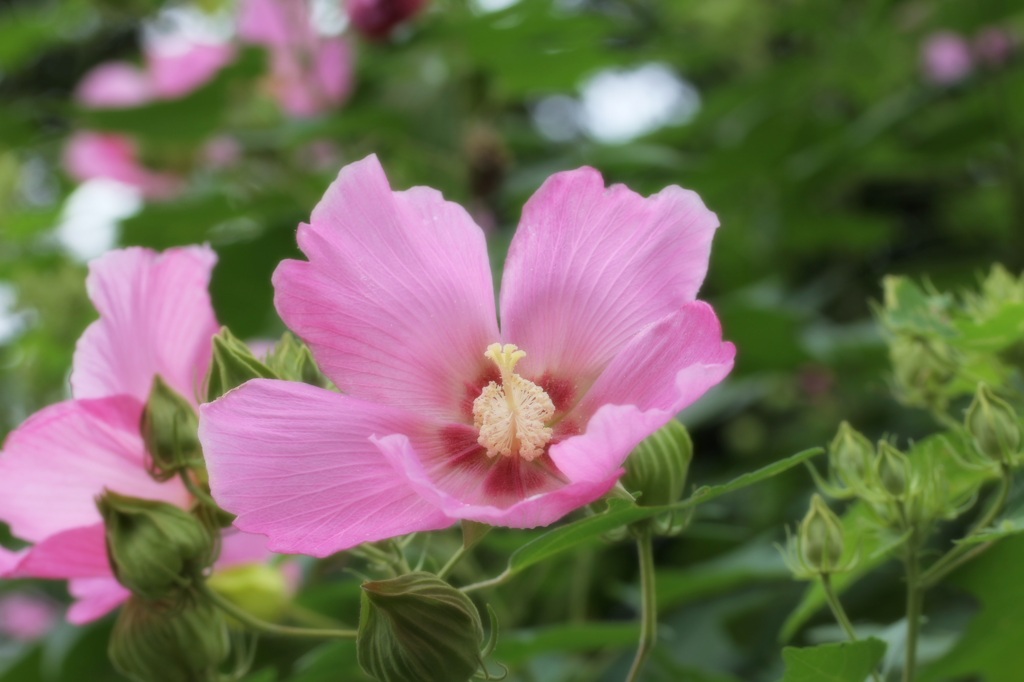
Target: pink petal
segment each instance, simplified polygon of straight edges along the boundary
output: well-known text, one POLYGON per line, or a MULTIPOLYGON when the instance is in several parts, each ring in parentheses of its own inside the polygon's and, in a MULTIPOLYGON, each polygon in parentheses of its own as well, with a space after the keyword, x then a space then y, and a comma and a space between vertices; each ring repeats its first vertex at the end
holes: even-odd
POLYGON ((119 606, 131 596, 130 592, 122 586, 113 578, 84 578, 69 581, 69 592, 76 600, 68 610, 67 619, 71 624, 82 625, 91 622, 105 615, 119 606))
POLYGON ((275 48, 272 55, 273 79, 273 90, 283 109, 292 116, 306 117, 318 114, 341 103, 349 94, 352 84, 352 56, 348 43, 341 38, 323 39, 315 37, 309 46, 275 48))
POLYGON ((467 418, 466 401, 478 396, 482 378, 491 370, 482 353, 498 338, 491 275, 483 233, 460 206, 444 201, 438 192, 424 187, 393 193, 375 155, 345 167, 312 214, 311 224, 299 226, 299 243, 310 262, 284 261, 274 275, 277 309, 288 326, 309 343, 322 369, 344 392, 363 399, 395 405, 438 416, 467 418))
POLYGON ((136 66, 125 62, 108 62, 95 67, 84 76, 75 91, 75 99, 85 107, 96 108, 123 108, 136 107, 151 101, 155 96, 149 77, 136 66))
POLYGON ((439 487, 424 467, 419 456, 405 435, 395 434, 372 439, 395 468, 403 472, 414 490, 452 519, 462 518, 498 526, 518 528, 531 528, 551 524, 570 512, 595 500, 612 488, 621 474, 621 470, 608 471, 604 478, 575 481, 556 489, 529 497, 506 507, 475 503, 469 503, 439 487))
POLYGON ((0 547, 0 578, 7 577, 8 572, 14 568, 20 560, 22 553, 14 552, 3 547, 0 547))
POLYGON ((74 395, 79 398, 127 394, 144 402, 147 398, 155 375, 159 374, 176 390, 188 399, 196 399, 210 362, 212 351, 212 336, 218 331, 208 292, 208 286, 217 255, 207 247, 194 246, 171 249, 161 254, 142 248, 128 248, 107 253, 91 263, 86 289, 101 316, 81 336, 75 352, 71 382, 74 395))
POLYGON ((301 44, 312 35, 308 10, 304 0, 243 0, 239 9, 238 30, 239 36, 246 42, 271 46, 285 47, 301 44))
POLYGON ((162 99, 174 99, 182 97, 197 89, 211 80, 220 70, 234 59, 234 48, 228 44, 190 43, 177 41, 173 44, 155 45, 148 50, 146 55, 155 93, 162 99))
POLYGON ((690 405, 712 386, 718 383, 732 370, 735 354, 734 344, 723 341, 721 326, 711 306, 701 300, 684 305, 682 309, 645 329, 612 360, 571 416, 591 414, 604 404, 634 405, 643 410, 660 409, 674 415, 690 405))
POLYGON ((694 299, 707 271, 711 240, 719 221, 694 192, 672 186, 646 199, 619 184, 606 189, 599 173, 589 168, 552 175, 526 204, 520 224, 510 247, 501 290, 502 337, 528 353, 520 366, 524 374, 574 377, 581 393, 628 342, 647 326, 677 311, 682 305, 694 299))
POLYGON ((263 563, 273 555, 267 548, 267 537, 263 535, 242 532, 230 527, 222 532, 222 541, 220 554, 216 563, 216 568, 224 568, 247 563, 263 563))
POLYGON ((238 516, 234 524, 244 531, 267 535, 269 549, 277 552, 309 554, 320 557, 360 544, 409 533, 447 527, 453 522, 420 498, 402 479, 370 442, 370 437, 423 428, 418 419, 404 412, 302 384, 270 380, 254 380, 201 408, 200 435, 209 469, 211 490, 222 507, 238 516))
POLYGON ((57 605, 49 599, 29 593, 12 592, 0 595, 0 638, 5 637, 19 641, 31 641, 46 636, 59 619, 59 611, 57 605))
POLYGON ((128 396, 119 396, 105 399, 68 401, 42 409, 9 435, 0 458, 0 520, 8 522, 14 535, 26 540, 39 542, 58 532, 100 522, 100 517, 94 499, 106 489, 133 496, 184 505, 189 497, 177 480, 161 484, 154 481, 144 469, 144 448, 138 426, 143 406, 128 396))
POLYGON ((99 522, 88 525, 73 528, 51 535, 23 552, 16 566, 10 570, 9 577, 25 577, 55 579, 109 577, 113 575, 106 550, 104 524, 99 522))
POLYGON ((724 378, 732 369, 735 352, 733 344, 722 341, 720 325, 710 306, 702 302, 686 304, 681 311, 648 328, 613 360, 568 419, 587 421, 585 435, 572 437, 551 447, 550 456, 560 471, 572 480, 590 480, 603 478, 610 471, 618 468, 637 444, 669 421, 724 378))
POLYGON ((173 174, 151 171, 140 164, 135 143, 131 139, 120 135, 85 131, 73 133, 63 152, 63 163, 69 175, 74 179, 81 182, 99 178, 114 180, 138 189, 145 197, 156 200, 168 199, 181 192, 184 183, 181 178, 173 174))

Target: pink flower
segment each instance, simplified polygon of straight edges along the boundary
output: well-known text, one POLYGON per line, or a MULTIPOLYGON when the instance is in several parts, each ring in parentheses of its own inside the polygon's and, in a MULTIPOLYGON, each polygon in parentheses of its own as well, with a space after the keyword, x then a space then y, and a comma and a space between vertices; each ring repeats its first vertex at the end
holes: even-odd
POLYGON ((136 188, 147 198, 157 200, 166 200, 178 195, 184 187, 184 180, 176 174, 151 170, 140 163, 137 145, 131 137, 118 134, 89 131, 79 131, 71 136, 63 152, 63 162, 68 174, 81 182, 96 178, 104 178, 117 181, 136 188))
POLYGON ((427 0, 347 0, 346 7, 350 20, 359 32, 370 39, 382 39, 387 37, 396 26, 421 11, 426 4, 427 0))
POLYGON ((943 86, 953 85, 961 81, 969 75, 973 69, 973 60, 969 43, 960 35, 950 31, 942 31, 933 34, 926 40, 922 47, 922 65, 925 77, 932 84, 943 86))
MULTIPOLYGON (((145 52, 146 68, 140 68, 126 62, 111 62, 99 65, 87 74, 76 89, 75 98, 83 107, 97 109, 112 109, 138 107, 156 101, 180 98, 205 84, 234 58, 234 50, 227 44, 163 43, 150 46, 145 52)), ((140 160, 137 145, 131 137, 113 133, 81 131, 72 135, 64 152, 64 164, 70 176, 79 181, 101 178, 112 179, 139 189, 146 198, 165 200, 180 194, 184 186, 183 180, 175 174, 148 169, 140 160)))
POLYGON ((1016 48, 1014 36, 1007 30, 997 26, 990 26, 981 30, 975 37, 973 43, 974 52, 982 63, 991 67, 1001 66, 1008 62, 1016 48))
MULTIPOLYGON (((111 252, 92 262, 86 288, 101 317, 78 340, 70 382, 74 399, 42 409, 9 435, 0 455, 0 519, 9 524, 12 534, 34 545, 16 554, 0 555, 0 576, 68 579, 70 592, 77 600, 68 613, 69 620, 78 624, 100 617, 121 603, 129 594, 113 577, 106 553, 103 524, 94 501, 104 490, 188 507, 192 500, 178 479, 157 483, 145 470, 146 453, 140 430, 140 419, 154 376, 159 374, 177 391, 194 401, 212 356, 212 338, 218 328, 206 290, 216 255, 206 247, 186 247, 159 254, 139 247, 111 252)), ((253 539, 235 534, 226 542, 252 545, 253 539)))
POLYGON ((353 58, 349 44, 342 37, 323 37, 316 32, 306 0, 244 0, 239 21, 239 35, 245 41, 264 46, 269 50, 271 71, 267 87, 285 112, 295 117, 310 117, 337 106, 347 98, 352 89, 353 58))
POLYGON ((621 476, 623 461, 634 447, 723 378, 731 370, 735 347, 722 341, 720 326, 710 306, 694 299, 706 271, 717 219, 694 193, 672 186, 646 200, 620 184, 606 189, 598 172, 588 168, 553 175, 527 204, 509 252, 502 283, 500 332, 484 234, 463 209, 428 187, 393 193, 375 156, 345 167, 297 236, 308 261, 284 261, 275 273, 276 305, 285 322, 310 345, 322 369, 343 393, 283 381, 254 380, 201 408, 200 431, 214 495, 243 530, 268 535, 271 549, 323 556, 368 541, 448 527, 459 519, 523 528, 549 524, 606 493, 621 476))
POLYGON ((6 637, 18 641, 32 641, 47 635, 59 618, 59 610, 56 604, 47 598, 26 593, 8 593, 0 596, 0 638, 6 637))

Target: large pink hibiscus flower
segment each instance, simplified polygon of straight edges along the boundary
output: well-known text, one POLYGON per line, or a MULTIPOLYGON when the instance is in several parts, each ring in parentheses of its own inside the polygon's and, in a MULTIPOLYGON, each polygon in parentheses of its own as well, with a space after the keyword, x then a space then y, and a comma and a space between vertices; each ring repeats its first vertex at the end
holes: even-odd
MULTIPOLYGON (((114 578, 106 553, 104 527, 94 501, 104 490, 188 507, 193 500, 178 479, 157 483, 146 471, 146 449, 139 429, 142 413, 154 376, 160 374, 169 385, 196 404, 197 389, 205 375, 212 356, 212 338, 218 328, 206 289, 216 255, 206 247, 173 249, 161 255, 145 249, 134 248, 111 252, 93 262, 86 287, 101 317, 84 332, 76 349, 71 380, 73 399, 42 409, 9 435, 0 454, 0 517, 17 537, 35 544, 19 553, 0 551, 0 576, 68 579, 71 593, 77 600, 67 615, 72 622, 81 623, 97 618, 119 605, 129 594, 114 578)), ((233 564, 266 556, 263 538, 234 533, 226 540, 223 560, 233 564)))
POLYGON ((674 186, 646 199, 619 185, 606 188, 599 173, 589 168, 553 175, 528 202, 508 255, 501 292, 499 327, 484 235, 465 211, 428 187, 393 193, 376 157, 345 167, 297 236, 308 261, 284 261, 274 275, 277 307, 285 322, 309 343, 322 369, 342 393, 284 381, 253 380, 201 409, 200 431, 214 496, 244 530, 268 535, 270 549, 321 556, 362 543, 413 532, 445 528, 460 518, 515 528, 545 525, 606 493, 617 482, 629 451, 729 373, 734 355, 710 306, 694 299, 706 272, 716 218, 694 193, 674 186))

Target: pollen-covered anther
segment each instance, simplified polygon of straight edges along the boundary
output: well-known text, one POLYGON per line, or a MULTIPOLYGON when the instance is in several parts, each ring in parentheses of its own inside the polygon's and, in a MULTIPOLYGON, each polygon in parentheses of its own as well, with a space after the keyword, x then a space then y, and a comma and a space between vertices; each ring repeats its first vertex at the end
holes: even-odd
POLYGON ((495 344, 488 346, 485 356, 495 362, 501 373, 501 384, 491 381, 475 400, 473 406, 474 425, 479 431, 478 443, 486 448, 488 456, 518 456, 529 462, 541 455, 551 438, 552 430, 546 425, 554 415, 555 407, 547 393, 539 386, 515 373, 515 365, 527 354, 512 344, 495 344))

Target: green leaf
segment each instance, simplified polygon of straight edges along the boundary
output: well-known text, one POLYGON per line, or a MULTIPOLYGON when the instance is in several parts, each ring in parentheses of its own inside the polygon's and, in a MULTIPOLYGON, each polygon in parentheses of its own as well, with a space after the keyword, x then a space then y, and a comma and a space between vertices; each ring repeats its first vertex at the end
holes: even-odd
POLYGON ((563 654, 611 649, 630 649, 636 646, 636 642, 639 635, 639 625, 635 622, 618 623, 608 622, 597 622, 559 625, 541 628, 521 629, 502 633, 494 659, 512 667, 542 654, 555 652, 563 654))
POLYGON ((785 647, 782 653, 786 668, 782 682, 864 682, 881 660, 887 646, 881 641, 874 638, 855 642, 828 644, 806 648, 785 647))
POLYGON ((1020 615, 1024 608, 1024 581, 1020 580, 1019 567, 1024 564, 1024 537, 1018 536, 1001 543, 953 574, 948 582, 961 586, 976 596, 981 602, 981 609, 970 622, 963 636, 949 653, 923 670, 918 682, 937 682, 953 679, 982 679, 986 682, 1018 682, 1021 678, 1021 648, 1020 615))
POLYGON ((605 512, 573 522, 550 531, 523 546, 511 555, 507 569, 494 582, 502 581, 533 565, 563 552, 588 544, 597 542, 602 535, 623 526, 665 513, 686 510, 713 499, 771 478, 798 465, 823 452, 822 448, 811 448, 749 473, 745 474, 725 484, 700 488, 684 501, 675 504, 650 507, 639 507, 627 500, 611 499, 605 512))

